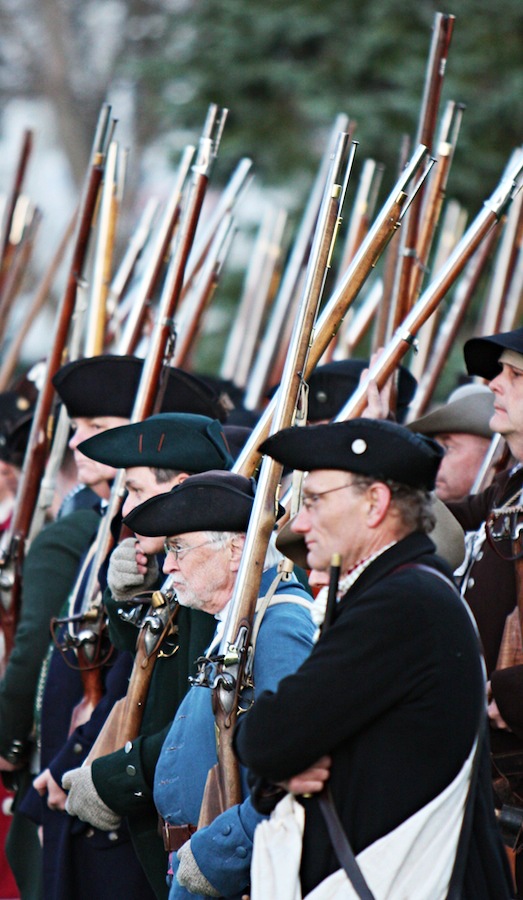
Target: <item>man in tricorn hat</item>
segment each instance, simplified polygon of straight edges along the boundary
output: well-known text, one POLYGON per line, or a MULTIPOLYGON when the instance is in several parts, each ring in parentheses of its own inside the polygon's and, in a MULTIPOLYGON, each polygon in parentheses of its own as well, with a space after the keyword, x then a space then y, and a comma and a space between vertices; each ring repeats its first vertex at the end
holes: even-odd
MULTIPOLYGON (((102 831, 109 832, 119 828, 122 818, 126 818, 138 857, 157 896, 167 896, 165 877, 165 852, 158 831, 158 819, 152 796, 155 762, 175 712, 188 687, 188 677, 195 674, 194 662, 207 646, 214 630, 212 620, 201 612, 180 607, 166 595, 166 606, 152 610, 150 592, 164 585, 159 576, 158 561, 163 562, 163 538, 137 534, 122 540, 111 554, 108 572, 108 587, 104 599, 110 622, 110 636, 117 649, 135 651, 139 629, 150 630, 147 646, 152 677, 146 696, 139 736, 120 749, 64 773, 61 784, 68 790, 66 811, 102 831), (147 591, 143 611, 135 625, 137 595, 147 591), (165 633, 156 655, 154 636, 165 633), (169 611, 174 617, 173 629, 167 629, 169 611)), ((125 468, 127 495, 121 512, 126 516, 146 500, 169 491, 194 473, 212 469, 228 469, 232 463, 222 424, 205 416, 182 413, 164 413, 96 435, 80 445, 82 454, 101 463, 125 468)), ((77 766, 77 758, 70 757, 62 763, 77 766)))
POLYGON ((322 813, 337 812, 342 825, 338 833, 347 837, 371 891, 386 894, 393 883, 396 894, 430 900, 446 897, 457 853, 464 854, 464 886, 459 896, 485 900, 510 896, 510 875, 490 801, 490 783, 484 775, 486 744, 479 725, 484 719, 484 680, 477 637, 471 619, 429 537, 432 521, 431 498, 442 450, 435 442, 388 421, 356 419, 342 423, 282 431, 266 440, 260 448, 286 466, 307 472, 303 492, 303 505, 292 527, 305 537, 310 568, 327 569, 334 554, 339 554, 341 575, 330 619, 308 659, 274 691, 259 695, 253 708, 236 729, 235 744, 240 760, 259 778, 255 793, 262 803, 266 786, 283 783, 300 797, 295 817, 305 808, 302 854, 293 861, 303 897, 327 877, 335 884, 347 882, 322 813), (471 809, 472 823, 466 844, 458 850, 463 811, 473 768, 478 781, 471 809), (327 782, 333 801, 302 797, 320 791, 327 782), (474 747, 479 732, 481 750, 475 759, 474 747))
MULTIPOLYGON (((308 420, 310 424, 317 424, 334 419, 358 387, 361 380, 368 372, 369 360, 358 358, 337 360, 317 366, 312 372, 309 379, 308 406, 308 420)), ((395 410, 396 421, 403 422, 408 411, 408 407, 415 393, 417 381, 406 367, 400 366, 397 371, 397 384, 395 410)), ((378 393, 371 387, 374 396, 378 393)))
MULTIPOLYGON (((0 690, 0 768, 27 773, 26 764, 30 754, 34 704, 40 669, 49 645, 49 620, 59 614, 74 585, 80 561, 96 532, 100 519, 100 505, 97 510, 82 509, 51 523, 36 537, 27 555, 24 568, 22 612, 13 650, 0 690)), ((102 502, 108 497, 115 468, 89 459, 78 450, 78 443, 93 435, 128 422, 132 412, 144 362, 136 357, 107 355, 74 361, 62 367, 53 380, 59 399, 66 407, 72 421, 73 430, 70 445, 73 450, 80 481, 90 486, 102 502)), ((169 369, 163 400, 163 409, 190 409, 192 400, 196 412, 216 415, 221 408, 214 393, 197 379, 177 369, 169 369)), ((44 741, 43 770, 66 740, 69 727, 68 703, 51 703, 41 721, 47 736, 44 741)), ((10 854, 20 884, 30 877, 30 896, 39 896, 35 884, 40 871, 40 864, 29 865, 24 832, 24 852, 20 853, 17 836, 25 817, 16 815, 16 827, 9 836, 10 854)), ((41 790, 44 796, 37 813, 34 807, 32 815, 57 820, 59 815, 46 807, 47 802, 63 802, 60 785, 45 775, 41 790)), ((61 877, 50 838, 44 852, 48 855, 47 876, 52 881, 61 877)), ((60 671, 57 682, 59 693, 70 680, 60 671)), ((53 666, 58 663, 69 676, 72 672, 55 656, 53 666)), ((112 847, 117 842, 104 836, 105 845, 112 847)), ((78 699, 78 673, 74 695, 78 699)), ((135 862, 136 873, 142 873, 135 862)))
MULTIPOLYGON (((494 784, 498 807, 503 809, 500 819, 508 846, 519 848, 518 828, 505 829, 505 812, 519 811, 519 826, 523 820, 523 768, 519 763, 523 750, 523 720, 521 698, 523 683, 522 646, 520 621, 522 605, 520 560, 521 550, 519 534, 522 517, 523 464, 523 327, 512 331, 468 340, 463 348, 468 374, 486 378, 495 403, 489 426, 504 437, 512 458, 508 466, 484 492, 448 506, 466 530, 478 529, 478 535, 463 582, 462 591, 476 618, 484 646, 488 677, 490 732, 495 775, 494 784)), ((515 856, 516 878, 520 895, 523 891, 523 855, 519 852, 515 856)))
MULTIPOLYGON (((156 769, 154 795, 155 803, 164 821, 164 832, 174 874, 169 898, 188 898, 196 894, 205 896, 238 897, 248 891, 253 833, 260 816, 253 808, 249 798, 219 815, 210 825, 196 830, 208 771, 217 762, 211 692, 207 687, 192 686, 179 708, 163 746, 156 769)), ((253 481, 237 474, 216 472, 193 476, 172 491, 143 504, 126 517, 125 524, 141 533, 154 535, 167 534, 164 572, 170 575, 180 604, 215 617, 216 632, 205 656, 212 657, 217 652, 235 585, 254 499, 253 481)), ((311 599, 294 577, 274 582, 279 555, 269 547, 261 583, 260 597, 276 589, 261 621, 254 654, 253 677, 255 692, 275 688, 282 677, 295 670, 310 651, 314 627, 310 615, 311 599)))

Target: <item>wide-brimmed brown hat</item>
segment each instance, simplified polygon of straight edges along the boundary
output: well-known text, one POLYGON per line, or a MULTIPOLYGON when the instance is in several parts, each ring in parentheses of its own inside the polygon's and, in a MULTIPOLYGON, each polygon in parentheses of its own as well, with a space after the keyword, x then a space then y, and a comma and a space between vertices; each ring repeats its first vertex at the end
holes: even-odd
POLYGON ((489 424, 494 412, 494 396, 487 386, 483 385, 469 384, 456 389, 449 397, 447 403, 435 409, 426 415, 407 424, 410 430, 424 435, 449 434, 456 433, 476 435, 487 438, 491 438, 493 434, 489 424))

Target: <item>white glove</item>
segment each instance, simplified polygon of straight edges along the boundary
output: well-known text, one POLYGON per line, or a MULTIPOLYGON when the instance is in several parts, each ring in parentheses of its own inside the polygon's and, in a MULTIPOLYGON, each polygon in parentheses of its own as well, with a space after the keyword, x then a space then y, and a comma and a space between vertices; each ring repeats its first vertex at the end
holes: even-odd
POLYGON ((177 873, 177 879, 180 885, 193 893, 211 897, 222 897, 221 893, 213 887, 200 870, 191 849, 190 840, 187 840, 177 852, 177 856, 179 860, 179 867, 177 873))
POLYGON ((123 602, 131 600, 138 594, 151 588, 157 581, 159 574, 159 568, 155 555, 148 556, 147 571, 145 575, 139 572, 136 560, 136 539, 131 537, 125 539, 115 547, 110 557, 107 577, 108 585, 114 598, 119 602, 123 602))
POLYGON ((102 831, 112 831, 117 829, 121 822, 121 818, 103 802, 96 790, 92 777, 91 766, 83 766, 63 773, 62 786, 68 793, 65 809, 70 815, 75 816, 102 831))

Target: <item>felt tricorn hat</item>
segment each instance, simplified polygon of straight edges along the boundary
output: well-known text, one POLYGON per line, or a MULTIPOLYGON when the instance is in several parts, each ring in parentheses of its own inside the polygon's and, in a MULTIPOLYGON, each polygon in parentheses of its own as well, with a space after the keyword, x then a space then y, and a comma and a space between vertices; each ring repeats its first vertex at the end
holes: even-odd
POLYGON ((0 459, 21 469, 23 463, 31 430, 33 419, 33 412, 27 412, 11 422, 4 421, 0 428, 0 459))
POLYGON ((214 469, 229 469, 233 461, 221 424, 218 420, 204 416, 187 413, 162 413, 148 418, 143 421, 110 429, 95 435, 79 445, 79 449, 84 455, 97 461, 117 468, 142 467, 164 468, 193 473, 214 469))
POLYGON ((437 471, 444 451, 439 444, 430 438, 413 433, 401 425, 385 420, 358 418, 343 422, 309 426, 304 428, 292 427, 276 433, 264 441, 259 449, 288 467, 302 471, 322 469, 338 469, 372 477, 382 481, 391 481, 417 488, 433 490, 437 471))
MULTIPOLYGON (((53 377, 53 385, 71 417, 93 418, 100 416, 118 416, 127 418, 131 416, 143 368, 143 359, 132 356, 103 355, 74 361, 63 366, 53 377)), ((162 403, 162 411, 177 412, 190 412, 224 420, 226 415, 220 402, 214 391, 198 378, 180 369, 170 367, 162 403)))
POLYGON ((8 427, 12 425, 18 420, 26 417, 28 413, 33 409, 33 404, 24 396, 13 390, 0 392, 0 428, 5 426, 8 427))
POLYGON ((450 395, 446 404, 441 406, 422 417, 409 423, 407 427, 412 431, 427 435, 460 433, 475 435, 491 439, 493 433, 488 424, 494 413, 494 396, 487 386, 478 384, 471 384, 460 387, 450 395))
MULTIPOLYGON (((362 371, 369 366, 369 361, 364 359, 347 359, 333 361, 315 368, 311 374, 308 381, 309 388, 308 399, 308 419, 311 423, 334 419, 357 388, 362 371)), ((405 367, 399 367, 397 380, 398 388, 396 408, 397 421, 403 421, 409 404, 413 398, 417 385, 416 379, 405 367)), ((277 389, 273 388, 272 393, 277 389)))
POLYGON ((523 327, 512 331, 479 338, 469 339, 464 346, 464 356, 467 370, 470 375, 477 375, 492 381, 501 371, 499 360, 503 350, 511 350, 523 356, 523 327))
POLYGON ((256 485, 254 480, 234 473, 221 471, 210 471, 205 473, 191 476, 169 492, 152 498, 137 507, 124 519, 124 523, 135 533, 147 536, 173 535, 199 531, 222 531, 245 532, 248 526, 254 500, 256 485))

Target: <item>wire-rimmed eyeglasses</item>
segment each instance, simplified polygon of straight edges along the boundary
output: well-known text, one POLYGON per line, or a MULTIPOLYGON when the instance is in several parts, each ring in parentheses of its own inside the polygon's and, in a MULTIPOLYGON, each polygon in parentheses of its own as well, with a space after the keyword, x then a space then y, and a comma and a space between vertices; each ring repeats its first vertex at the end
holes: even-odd
POLYGON ((322 496, 347 488, 352 487, 357 483, 354 481, 327 490, 310 494, 304 494, 302 500, 302 506, 308 511, 315 509, 322 496))
POLYGON ((212 543, 216 541, 209 540, 205 541, 198 545, 186 547, 181 547, 176 544, 166 540, 163 542, 163 547, 165 555, 172 554, 174 555, 176 561, 183 559, 185 555, 191 551, 212 543))

